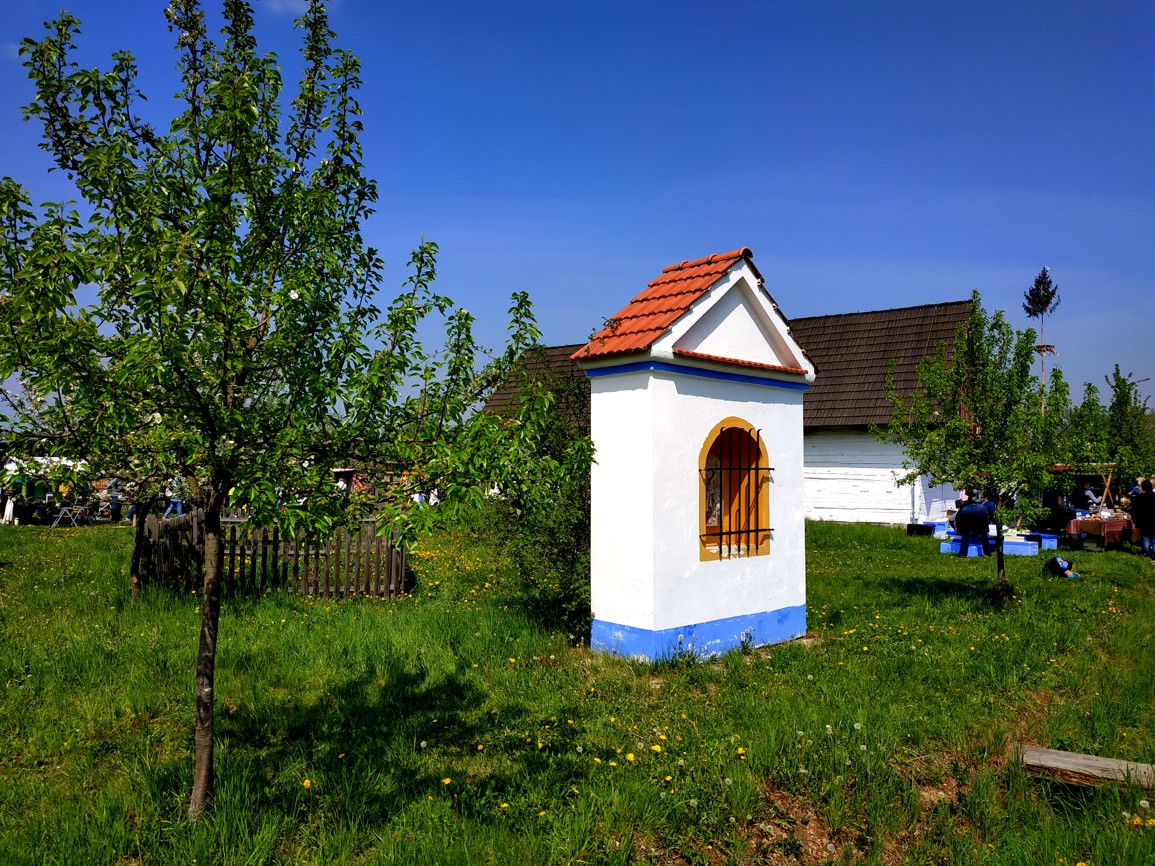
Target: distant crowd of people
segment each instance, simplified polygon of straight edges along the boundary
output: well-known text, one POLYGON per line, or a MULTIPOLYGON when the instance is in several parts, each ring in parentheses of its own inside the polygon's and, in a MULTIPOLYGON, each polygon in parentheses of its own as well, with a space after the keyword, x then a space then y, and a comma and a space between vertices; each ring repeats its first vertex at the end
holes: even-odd
MULTIPOLYGON (((1106 518, 1125 515, 1139 532, 1142 553, 1155 564, 1155 483, 1144 477, 1136 477, 1117 498, 1096 490, 1090 481, 1083 481, 1071 495, 1060 492, 1048 495, 1044 500, 1047 515, 1031 527, 1037 531, 1062 535, 1074 519, 1096 515, 1106 518), (1104 505, 1106 499, 1113 507, 1104 505)), ((959 555, 966 556, 969 545, 979 545, 987 553, 992 526, 996 521, 996 503, 981 490, 967 489, 961 493, 955 504, 957 509, 951 521, 960 538, 959 555)))

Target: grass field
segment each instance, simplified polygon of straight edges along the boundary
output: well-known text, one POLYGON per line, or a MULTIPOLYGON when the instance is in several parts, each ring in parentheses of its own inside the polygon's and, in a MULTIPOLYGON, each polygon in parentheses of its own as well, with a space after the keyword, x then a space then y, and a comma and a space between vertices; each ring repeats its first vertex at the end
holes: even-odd
POLYGON ((590 653, 579 636, 539 628, 519 611, 511 571, 485 540, 453 532, 422 543, 414 559, 421 579, 415 595, 393 603, 367 599, 332 604, 278 596, 225 604, 218 660, 218 793, 212 816, 192 825, 182 818, 192 774, 192 694, 199 598, 154 591, 134 604, 126 591, 129 532, 107 529, 0 528, 0 864, 413 864, 682 863, 1141 864, 1155 860, 1155 793, 1125 788, 1080 789, 1028 778, 1006 755, 1016 741, 1155 764, 1154 567, 1134 554, 1077 554, 1077 582, 1040 577, 1041 558, 1007 558, 1014 599, 998 601, 993 561, 939 556, 936 542, 891 528, 808 525, 808 639, 703 663, 674 659, 654 666, 590 653))

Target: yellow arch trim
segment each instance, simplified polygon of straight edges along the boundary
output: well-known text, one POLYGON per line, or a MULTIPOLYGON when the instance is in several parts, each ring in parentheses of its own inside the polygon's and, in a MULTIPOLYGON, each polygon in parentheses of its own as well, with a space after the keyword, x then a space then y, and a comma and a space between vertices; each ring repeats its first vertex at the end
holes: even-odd
MULTIPOLYGON (((717 561, 723 558, 719 546, 709 546, 706 535, 706 489, 704 472, 709 454, 723 429, 742 429, 759 445, 758 466, 769 466, 768 453, 765 441, 754 426, 744 419, 734 416, 729 416, 716 424, 707 435, 700 450, 698 462, 699 522, 699 547, 700 561, 717 561)), ((757 494, 759 515, 765 515, 765 526, 770 524, 769 475, 759 478, 757 494)), ((769 532, 759 534, 756 547, 751 556, 768 555, 770 547, 769 532)))

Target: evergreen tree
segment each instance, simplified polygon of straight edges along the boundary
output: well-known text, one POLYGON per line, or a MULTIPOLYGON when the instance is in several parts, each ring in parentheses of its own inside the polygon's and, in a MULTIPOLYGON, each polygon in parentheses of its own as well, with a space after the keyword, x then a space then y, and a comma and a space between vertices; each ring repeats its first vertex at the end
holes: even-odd
POLYGON ((1041 372, 1040 379, 1042 390, 1046 391, 1047 381, 1045 359, 1048 354, 1057 354, 1055 347, 1045 342, 1045 317, 1053 313, 1060 304, 1059 287, 1052 280, 1048 268, 1044 266, 1035 279, 1031 287, 1025 292, 1023 308, 1029 318, 1038 318, 1040 325, 1040 341, 1035 347, 1035 352, 1039 355, 1041 372))

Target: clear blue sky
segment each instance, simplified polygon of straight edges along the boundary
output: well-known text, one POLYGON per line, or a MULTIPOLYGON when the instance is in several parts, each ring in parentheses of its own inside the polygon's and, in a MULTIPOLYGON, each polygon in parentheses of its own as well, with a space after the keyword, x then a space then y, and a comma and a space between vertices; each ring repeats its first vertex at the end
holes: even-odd
MULTIPOLYGON (((479 332, 490 345, 501 341, 509 292, 529 289, 548 343, 580 342, 669 263, 749 245, 770 291, 788 318, 964 299, 977 287, 988 309, 1004 309, 1016 327, 1027 327, 1021 296, 1045 264, 1061 287, 1062 303, 1045 330, 1077 399, 1085 380, 1102 387, 1114 363, 1140 379, 1155 375, 1155 5, 1146 0, 1089 2, 730 2, 383 2, 336 0, 329 10, 339 41, 363 58, 366 162, 383 195, 367 235, 389 261, 388 292, 401 283, 409 251, 425 236, 441 245, 440 288, 480 317, 479 332)), ((143 88, 157 112, 174 91, 172 42, 159 3, 142 0, 8 0, 0 5, 0 173, 17 177, 43 199, 63 195, 19 110, 32 96, 15 48, 63 5, 85 23, 80 43, 86 65, 106 65, 113 49, 128 48, 141 60, 143 88)), ((262 46, 295 63, 294 0, 257 0, 262 46)))

